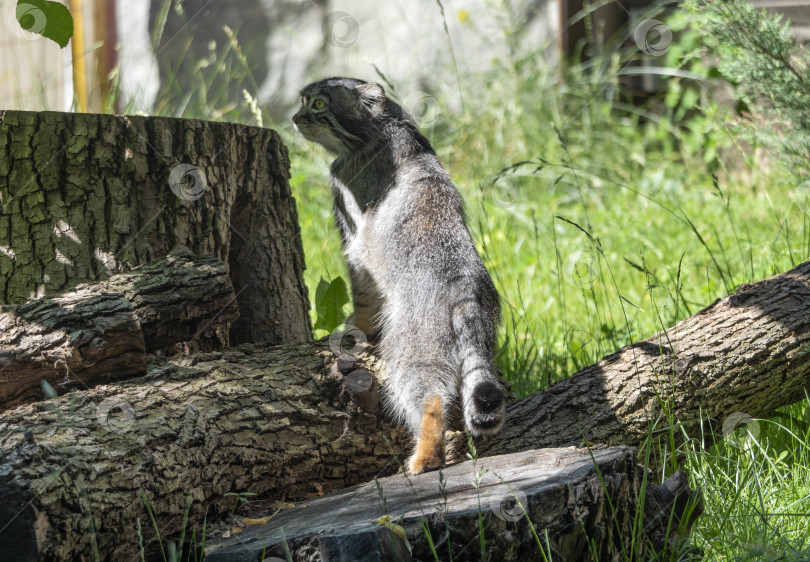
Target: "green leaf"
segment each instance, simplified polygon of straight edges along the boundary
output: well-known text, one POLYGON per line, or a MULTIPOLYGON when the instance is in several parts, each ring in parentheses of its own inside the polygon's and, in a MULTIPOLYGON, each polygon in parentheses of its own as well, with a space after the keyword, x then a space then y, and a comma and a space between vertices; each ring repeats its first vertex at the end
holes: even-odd
POLYGON ((346 283, 341 277, 337 277, 330 282, 328 282, 322 277, 316 290, 316 305, 317 320, 314 328, 331 332, 343 323, 346 318, 343 308, 350 301, 346 283))
POLYGON ((73 19, 67 8, 58 2, 45 0, 18 0, 16 8, 16 18, 22 28, 28 32, 38 34, 54 41, 63 49, 67 45, 73 33, 73 19))

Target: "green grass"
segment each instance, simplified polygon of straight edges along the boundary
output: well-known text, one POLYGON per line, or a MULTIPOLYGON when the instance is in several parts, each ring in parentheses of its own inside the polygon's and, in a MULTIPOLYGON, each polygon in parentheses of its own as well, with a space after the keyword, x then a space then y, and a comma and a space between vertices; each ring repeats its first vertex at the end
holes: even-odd
POLYGON ((756 421, 759 433, 754 429, 746 440, 741 438, 746 429, 739 429, 740 439, 732 446, 726 439, 709 451, 702 451, 698 441, 688 442, 686 467, 694 484, 704 490, 705 511, 696 530, 694 541, 704 549, 707 558, 713 560, 810 560, 810 452, 810 401, 805 401, 780 409, 773 418, 756 421))
MULTIPOLYGON (((624 64, 635 52, 616 48, 587 64, 548 69, 534 56, 497 63, 476 75, 456 75, 457 82, 431 93, 440 117, 426 133, 466 200, 470 228, 505 305, 498 362, 520 397, 541 390, 621 347, 669 327, 745 284, 790 269, 810 256, 808 196, 797 173, 783 167, 762 148, 741 144, 728 126, 735 117, 731 108, 714 100, 717 89, 704 82, 674 77, 667 92, 639 107, 622 94, 620 78, 624 64)), ((806 401, 781 409, 767 420, 759 420, 761 433, 744 448, 723 442, 706 451, 694 436, 680 447, 693 486, 704 490, 705 510, 689 539, 711 560, 810 560, 810 452, 810 407, 806 401)), ((265 112, 262 122, 281 131, 292 160, 291 187, 296 198, 307 265, 305 279, 312 298, 321 279, 347 278, 328 186, 329 154, 294 134, 289 123, 272 124, 265 112)), ((222 82, 250 76, 233 43, 208 63, 198 83, 205 86, 174 98, 171 83, 153 113, 257 123, 256 111, 243 100, 223 99, 222 82)), ((658 64, 675 66, 696 47, 696 34, 685 31, 658 64)), ((688 70, 709 76, 709 70, 693 58, 688 70)), ((683 29, 684 21, 670 20, 674 29, 683 29)), ((367 77, 373 69, 357 69, 367 77)))

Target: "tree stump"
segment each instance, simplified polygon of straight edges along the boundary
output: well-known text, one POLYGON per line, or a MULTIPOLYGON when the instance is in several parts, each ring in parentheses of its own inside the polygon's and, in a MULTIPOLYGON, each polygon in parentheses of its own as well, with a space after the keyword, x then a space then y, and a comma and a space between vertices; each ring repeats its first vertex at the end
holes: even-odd
POLYGON ((267 341, 277 343, 311 340, 307 293, 303 278, 304 258, 295 203, 288 186, 289 162, 287 151, 275 131, 249 126, 172 118, 13 111, 0 111, 0 304, 19 304, 88 282, 102 280, 165 256, 174 246, 187 246, 196 255, 213 255, 228 264, 241 316, 231 329, 231 343, 267 341))
POLYGON ((682 477, 676 476, 659 491, 655 486, 643 487, 642 482, 651 478, 644 468, 636 464, 635 449, 627 447, 592 451, 571 448, 535 450, 468 461, 414 477, 401 474, 355 486, 325 497, 302 501, 276 514, 267 524, 246 527, 244 531, 228 539, 209 539, 205 545, 206 562, 247 562, 275 557, 285 560, 288 551, 293 561, 324 562, 336 561, 429 560, 479 561, 484 560, 543 560, 541 552, 550 560, 582 561, 624 559, 633 548, 637 559, 651 559, 654 553, 683 550, 686 546, 678 543, 702 509, 699 495, 694 495, 682 477), (479 541, 483 531, 485 546, 479 541))

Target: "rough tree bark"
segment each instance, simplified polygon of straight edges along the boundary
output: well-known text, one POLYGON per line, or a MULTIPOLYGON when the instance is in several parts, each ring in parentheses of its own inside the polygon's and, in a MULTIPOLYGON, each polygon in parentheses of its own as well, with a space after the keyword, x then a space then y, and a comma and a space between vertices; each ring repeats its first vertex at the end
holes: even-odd
POLYGON ((348 389, 327 342, 281 346, 251 344, 151 365, 146 376, 15 408, 0 415, 0 480, 19 492, 37 509, 37 535, 43 537, 40 558, 47 560, 92 559, 94 544, 107 560, 125 560, 137 553, 136 521, 139 517, 150 553, 156 548, 155 535, 140 493, 145 494, 162 537, 179 531, 188 497, 191 504, 190 521, 198 525, 207 513, 209 520, 232 509, 234 500, 224 493, 250 491, 269 498, 301 498, 320 489, 329 492, 398 469, 389 450, 402 451, 408 442, 405 433, 381 418, 377 404, 371 412, 360 411, 355 394, 348 389))
POLYGON ((40 381, 45 380, 60 393, 73 388, 85 387, 146 374, 147 354, 180 342, 196 341, 203 331, 209 332, 236 319, 238 311, 226 265, 214 257, 193 257, 187 249, 177 248, 164 258, 101 282, 83 284, 66 291, 21 305, 0 306, 0 411, 30 399, 44 398, 40 381))
MULTIPOLYGON (((43 559, 56 559, 89 554, 93 537, 104 555, 117 559, 132 552, 135 544, 133 521, 140 516, 148 542, 152 537, 139 491, 146 493, 162 536, 179 531, 188 495, 192 522, 200 522, 207 507, 209 518, 233 507, 223 493, 250 491, 272 499, 298 499, 321 490, 328 492, 371 479, 395 468, 389 448, 402 453, 409 439, 378 413, 365 370, 341 375, 327 341, 279 347, 248 345, 152 366, 146 377, 0 413, 0 481, 21 493, 39 511, 38 528, 46 528, 43 559), (92 515, 95 536, 88 532, 92 515)), ((668 331, 627 347, 570 379, 508 407, 506 427, 499 437, 478 447, 482 454, 581 444, 583 435, 594 443, 641 445, 656 420, 658 400, 670 401, 675 418, 685 422, 700 415, 721 421, 738 411, 756 417, 801 398, 810 381, 810 265, 809 261, 787 273, 742 288, 668 331)), ((365 367, 375 373, 378 367, 372 356, 363 356, 365 367)))
POLYGON ((162 257, 177 245, 187 246, 197 255, 213 255, 228 264, 241 315, 232 330, 231 344, 255 341, 294 342, 311 340, 306 287, 303 280, 304 261, 295 203, 288 186, 289 162, 287 151, 275 131, 243 125, 168 118, 12 111, 0 112, 0 304, 18 304, 90 281, 101 280, 162 257))

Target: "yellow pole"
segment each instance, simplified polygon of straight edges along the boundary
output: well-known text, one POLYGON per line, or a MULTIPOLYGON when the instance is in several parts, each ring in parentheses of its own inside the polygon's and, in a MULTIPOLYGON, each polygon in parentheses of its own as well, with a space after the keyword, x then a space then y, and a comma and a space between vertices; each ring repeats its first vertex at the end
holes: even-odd
POLYGON ((95 0, 95 5, 93 10, 94 16, 94 22, 93 35, 96 43, 103 41, 102 45, 96 49, 97 55, 94 60, 96 69, 91 87, 94 87, 96 83, 99 88, 98 103, 100 108, 104 108, 110 91, 110 85, 108 75, 110 68, 109 54, 112 50, 109 44, 109 34, 107 30, 107 4, 106 0, 95 0))
POLYGON ((84 28, 82 4, 82 0, 70 0, 69 4, 74 23, 74 31, 71 40, 72 68, 74 91, 77 99, 79 111, 83 113, 87 113, 87 90, 85 64, 84 41, 84 28))

